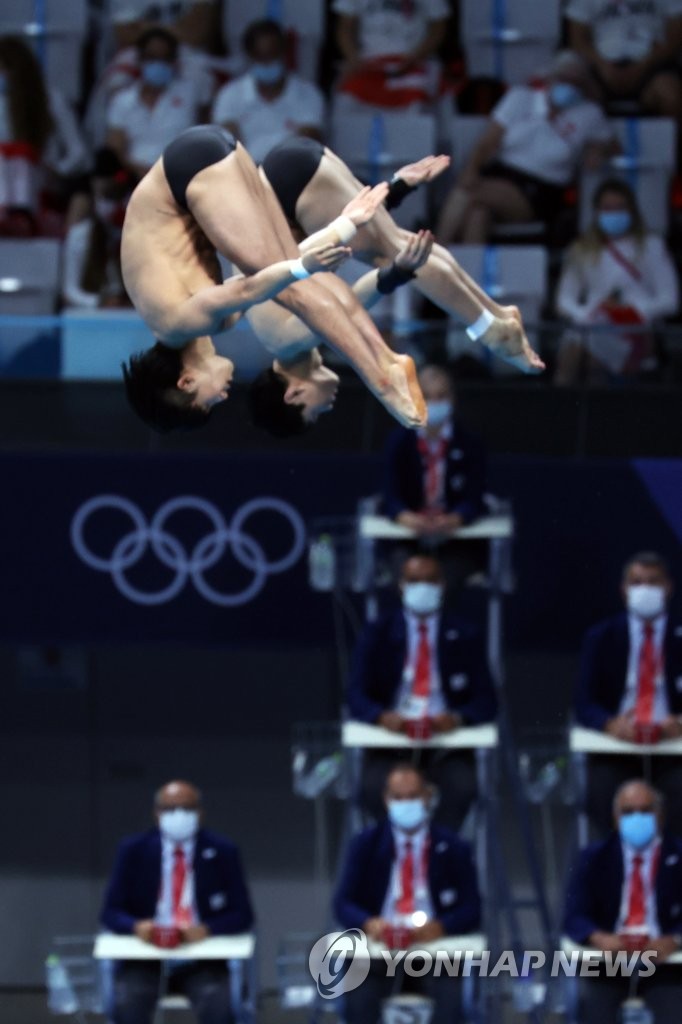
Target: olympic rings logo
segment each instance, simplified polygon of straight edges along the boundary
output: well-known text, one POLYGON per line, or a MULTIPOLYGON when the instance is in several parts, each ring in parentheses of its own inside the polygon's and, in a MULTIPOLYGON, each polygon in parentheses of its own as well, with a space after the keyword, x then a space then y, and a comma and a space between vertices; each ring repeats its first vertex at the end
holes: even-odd
POLYGON ((136 604, 152 606, 173 601, 190 579, 199 594, 208 602, 225 607, 235 607, 248 603, 262 591, 268 576, 285 572, 297 562, 304 550, 306 541, 305 525, 299 513, 285 501, 274 497, 254 498, 241 506, 227 523, 219 510, 208 500, 192 495, 179 496, 164 503, 149 522, 135 502, 116 494, 103 494, 85 501, 73 516, 70 529, 71 542, 79 558, 94 571, 108 572, 120 593, 136 604), (261 544, 243 528, 253 514, 264 511, 283 517, 291 527, 293 538, 289 551, 279 559, 269 560, 261 544), (118 510, 131 520, 132 528, 117 541, 108 557, 103 557, 89 549, 84 536, 87 522, 101 510, 118 510), (227 550, 242 567, 253 573, 253 579, 240 591, 222 594, 205 579, 204 573, 218 563, 227 550), (160 563, 176 574, 169 584, 153 592, 139 590, 126 576, 127 571, 140 561, 149 548, 160 563), (207 519, 212 529, 189 550, 166 526, 172 514, 186 510, 195 511, 207 519))

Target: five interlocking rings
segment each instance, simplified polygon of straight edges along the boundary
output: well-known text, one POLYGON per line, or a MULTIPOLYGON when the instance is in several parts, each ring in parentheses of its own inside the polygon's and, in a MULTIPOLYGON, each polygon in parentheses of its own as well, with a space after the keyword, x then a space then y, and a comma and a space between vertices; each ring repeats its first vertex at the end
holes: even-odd
POLYGON ((304 550, 306 541, 305 525, 299 513, 288 503, 276 497, 262 497, 249 500, 237 510, 228 524, 219 510, 209 500, 191 495, 180 496, 164 503, 149 522, 138 506, 127 498, 114 494, 102 494, 83 503, 73 517, 70 530, 71 542, 80 559, 92 569, 110 573, 118 590, 132 602, 144 605, 156 605, 173 601, 190 578, 198 593, 209 603, 227 607, 244 605, 255 598, 263 588, 268 576, 286 571, 297 562, 304 550), (279 559, 269 560, 263 548, 243 527, 250 516, 264 510, 283 516, 291 526, 294 537, 289 551, 279 559), (96 554, 87 546, 84 536, 86 524, 92 515, 104 509, 121 511, 130 518, 133 528, 118 540, 108 558, 96 554), (149 546, 162 565, 175 572, 174 578, 164 588, 151 592, 141 591, 128 580, 125 573, 142 558, 149 546), (219 592, 205 580, 204 573, 219 562, 227 549, 244 568, 253 572, 253 578, 242 590, 232 593, 219 592), (188 552, 182 542, 165 527, 174 512, 195 510, 208 519, 212 529, 188 552))

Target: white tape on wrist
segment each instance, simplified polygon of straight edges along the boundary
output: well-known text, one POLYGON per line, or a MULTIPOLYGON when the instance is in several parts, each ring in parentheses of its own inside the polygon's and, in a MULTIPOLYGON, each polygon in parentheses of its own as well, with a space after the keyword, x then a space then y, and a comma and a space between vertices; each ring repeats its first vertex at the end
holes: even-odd
POLYGON ((309 272, 306 269, 300 256, 298 259, 289 261, 289 269, 294 278, 298 280, 306 279, 311 276, 309 272))
POLYGON ((332 226, 339 237, 340 242, 345 244, 351 240, 357 233, 357 228, 351 219, 345 215, 341 215, 332 222, 332 226))
POLYGON ((466 328, 466 333, 471 341, 477 341, 487 330, 494 321, 495 318, 489 310, 485 309, 476 321, 466 328))

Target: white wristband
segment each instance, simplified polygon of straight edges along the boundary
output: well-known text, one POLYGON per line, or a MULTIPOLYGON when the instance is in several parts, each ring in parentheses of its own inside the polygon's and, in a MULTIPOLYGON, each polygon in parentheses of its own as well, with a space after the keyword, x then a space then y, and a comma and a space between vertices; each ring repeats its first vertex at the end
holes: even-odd
POLYGON ((339 237, 340 242, 345 244, 351 240, 357 233, 357 227, 350 218, 344 215, 340 215, 331 223, 330 227, 334 229, 339 237))
POLYGON ((489 310, 485 309, 476 321, 466 328, 466 333, 471 341, 477 341, 486 332, 490 325, 494 322, 495 318, 489 310))
POLYGON ((305 279, 311 276, 305 267, 301 258, 299 257, 298 259, 289 261, 289 268, 290 272, 295 279, 300 280, 305 279))

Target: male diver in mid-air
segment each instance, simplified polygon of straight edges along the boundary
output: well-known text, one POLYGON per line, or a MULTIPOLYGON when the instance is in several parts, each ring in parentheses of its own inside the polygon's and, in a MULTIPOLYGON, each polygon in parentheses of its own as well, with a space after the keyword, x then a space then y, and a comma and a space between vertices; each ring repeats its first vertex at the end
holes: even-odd
MULTIPOLYGON (((251 305, 271 298, 302 321, 311 337, 324 341, 347 360, 393 416, 406 426, 417 427, 425 422, 426 412, 411 358, 392 352, 347 284, 321 272, 335 267, 348 253, 343 240, 370 218, 387 193, 387 186, 358 190, 333 230, 300 253, 273 192, 265 188, 248 153, 228 132, 215 126, 197 126, 178 136, 137 186, 127 208, 121 243, 123 281, 134 305, 158 339, 152 350, 131 359, 124 373, 129 400, 142 419, 159 430, 199 425, 207 419, 213 405, 225 399, 233 368, 230 361, 217 356, 210 337, 251 305), (216 252, 228 258, 244 274, 222 281, 216 252)), ((302 372, 300 352, 294 352, 294 361, 302 372)))

